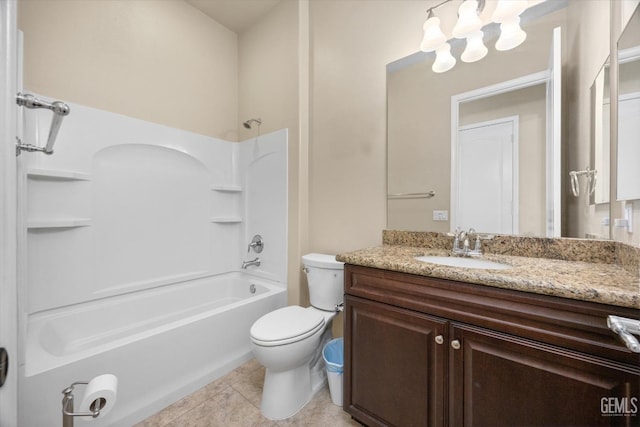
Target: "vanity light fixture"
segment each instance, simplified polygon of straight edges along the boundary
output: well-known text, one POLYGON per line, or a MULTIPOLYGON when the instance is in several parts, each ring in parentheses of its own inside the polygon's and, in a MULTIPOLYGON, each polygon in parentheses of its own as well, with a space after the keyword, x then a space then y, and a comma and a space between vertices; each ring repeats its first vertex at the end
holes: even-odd
POLYGON ((483 44, 483 33, 480 29, 466 36, 467 43, 464 51, 461 56, 461 60, 468 63, 474 62, 478 61, 483 58, 487 55, 488 51, 487 47, 483 44))
MULTIPOLYGON (((458 20, 452 30, 453 37, 466 39, 466 47, 460 59, 465 62, 477 62, 486 56, 488 52, 483 40, 484 34, 482 30, 483 23, 479 15, 485 7, 485 0, 463 0, 458 9, 458 20)), ((514 48, 521 44, 526 38, 526 34, 520 27, 520 20, 519 16, 527 7, 527 0, 498 0, 496 8, 492 15, 492 21, 499 23, 501 31, 500 36, 495 46, 497 50, 502 51, 514 48)), ((455 66, 456 62, 450 51, 450 46, 440 26, 440 19, 435 16, 433 10, 453 0, 445 0, 427 10, 428 16, 423 26, 424 34, 420 47, 423 52, 436 52, 436 58, 432 67, 433 71, 439 73, 446 72, 455 66)))
POLYGON ((437 73, 442 73, 447 71, 454 67, 456 63, 456 60, 450 52, 450 44, 446 42, 436 49, 436 58, 432 66, 432 70, 437 73))
POLYGON ((470 34, 479 30, 482 28, 482 22, 478 14, 479 10, 479 5, 477 0, 467 0, 462 2, 458 10, 458 20, 452 31, 453 36, 457 38, 465 38, 470 34))
POLYGON ((504 51, 512 49, 520 45, 526 38, 526 33, 521 29, 519 16, 527 7, 527 0, 499 0, 495 10, 492 15, 492 20, 500 24, 501 33, 495 46, 497 50, 504 51))
POLYGON ((520 26, 520 19, 517 15, 516 17, 506 20, 500 24, 501 33, 495 45, 496 50, 503 51, 512 49, 520 45, 526 38, 526 32, 523 31, 520 26))
POLYGON ((428 10, 428 15, 427 19, 423 25, 424 35, 420 48, 423 52, 432 52, 447 42, 446 36, 445 36, 440 27, 440 19, 434 16, 433 8, 428 10))

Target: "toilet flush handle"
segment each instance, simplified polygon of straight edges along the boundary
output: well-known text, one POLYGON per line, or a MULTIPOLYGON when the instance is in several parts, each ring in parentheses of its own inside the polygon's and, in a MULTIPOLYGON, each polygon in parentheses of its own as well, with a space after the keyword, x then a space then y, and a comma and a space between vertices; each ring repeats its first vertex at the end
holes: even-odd
POLYGON ((310 273, 309 272, 309 271, 306 267, 302 267, 302 271, 306 274, 310 273))

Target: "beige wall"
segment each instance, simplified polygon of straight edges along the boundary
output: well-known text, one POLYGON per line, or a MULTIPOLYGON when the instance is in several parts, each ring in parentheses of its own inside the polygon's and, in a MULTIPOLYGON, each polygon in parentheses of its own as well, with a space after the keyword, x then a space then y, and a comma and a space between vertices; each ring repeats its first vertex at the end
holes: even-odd
POLYGON ((339 1, 311 0, 312 55, 311 62, 311 131, 309 165, 309 249, 320 252, 333 253, 381 244, 381 231, 386 227, 386 64, 418 50, 426 6, 423 2, 406 1, 343 0, 339 1))
MULTIPOLYGON (((421 37, 426 5, 422 2, 413 0, 380 1, 376 0, 310 0, 310 104, 308 171, 308 238, 305 245, 309 252, 337 253, 380 244, 382 231, 386 226, 386 64, 417 51, 421 37)), ((334 320, 334 334, 340 333, 341 318, 334 320)))
POLYGON ((25 35, 25 87, 40 94, 235 142, 257 135, 259 129, 245 130, 240 122, 253 117, 262 117, 261 134, 284 128, 289 128, 289 303, 306 300, 300 295, 301 283, 300 255, 302 251, 298 194, 301 190, 298 170, 300 138, 298 106, 299 20, 300 9, 297 1, 284 1, 262 20, 240 36, 229 30, 182 1, 111 0, 99 1, 57 1, 23 0, 19 2, 19 26, 25 35))
MULTIPOLYGON (((298 16, 306 10, 304 6, 295 1, 284 1, 269 12, 267 16, 239 36, 239 104, 240 108, 239 123, 251 118, 262 118, 261 133, 266 133, 288 127, 288 174, 289 178, 288 245, 288 299, 290 304, 306 303, 308 298, 306 290, 306 281, 302 280, 301 257, 303 249, 302 240, 306 234, 299 225, 307 222, 300 218, 302 206, 299 202, 299 193, 307 191, 301 178, 299 163, 302 143, 299 107, 299 94, 300 78, 299 73, 301 34, 308 30, 305 24, 305 16, 298 16)), ((258 135, 257 127, 250 130, 241 127, 239 139, 243 140, 258 135)))
MULTIPOLYGON (((233 140, 255 135, 240 128, 241 121, 258 116, 263 119, 262 133, 285 127, 290 128, 289 161, 290 182, 289 239, 289 303, 306 302, 306 281, 299 275, 300 255, 309 252, 335 253, 380 244, 382 229, 386 228, 386 64, 418 51, 426 9, 437 1, 400 0, 286 0, 246 33, 236 35, 182 1, 112 0, 106 1, 62 0, 20 0, 19 26, 25 31, 25 83, 32 91, 207 135, 233 140)), ((604 41, 584 27, 573 29, 569 53, 592 68, 570 83, 569 98, 585 105, 584 89, 589 87, 608 51, 604 41)), ((585 16, 596 26, 608 25, 607 1, 593 1, 576 5, 569 15, 585 16)), ((589 119, 584 110, 566 126, 569 144, 574 145, 587 136, 581 129, 589 119)), ((444 26, 451 28, 455 19, 455 6, 438 9, 444 26)), ((583 155, 570 152, 571 167, 585 166, 583 155)))
MULTIPOLYGON (((575 78, 568 81, 567 97, 571 100, 570 113, 566 122, 566 170, 581 170, 590 163, 590 145, 582 143, 591 139, 591 121, 590 88, 604 63, 608 60, 612 42, 615 44, 624 25, 630 17, 634 7, 638 4, 638 0, 624 0, 616 2, 617 10, 621 15, 614 17, 614 28, 611 30, 611 13, 609 1, 570 2, 568 10, 569 22, 569 29, 567 54, 571 67, 568 72, 575 72, 575 78), (614 33, 610 36, 602 37, 591 29, 598 28, 599 32, 614 33)), ((640 243, 640 233, 634 224, 634 233, 628 233, 623 229, 611 228, 611 237, 609 225, 603 225, 603 219, 611 217, 610 222, 617 218, 621 218, 624 202, 614 202, 610 210, 609 203, 595 205, 590 203, 582 193, 577 199, 567 192, 566 203, 566 216, 575 220, 566 221, 568 235, 576 237, 594 236, 604 238, 612 238, 618 241, 636 244, 640 243)), ((640 203, 633 201, 634 223, 640 218, 640 203)), ((615 188, 615 180, 610 184, 615 188)))
POLYGON ((236 140, 238 102, 237 35, 182 1, 152 1, 130 0, 93 1, 75 0, 21 0, 18 4, 19 27, 24 33, 24 83, 26 88, 41 94, 219 138, 236 140))
MULTIPOLYGON (((566 81, 566 95, 571 102, 564 132, 565 143, 563 176, 567 176, 569 170, 584 170, 585 166, 590 164, 590 144, 584 141, 591 141, 591 111, 590 88, 609 54, 609 36, 603 37, 602 33, 609 35, 609 2, 602 1, 569 2, 567 13, 568 20, 567 43, 568 72, 573 78, 566 81), (592 28, 598 28, 598 32, 593 31, 592 28)), ((590 205, 587 197, 583 193, 577 199, 567 190, 565 200, 565 220, 566 228, 563 234, 574 237, 584 237, 588 234, 609 238, 608 226, 601 225, 602 219, 609 216, 609 205, 590 205)), ((565 180, 565 188, 569 188, 569 182, 565 180)))

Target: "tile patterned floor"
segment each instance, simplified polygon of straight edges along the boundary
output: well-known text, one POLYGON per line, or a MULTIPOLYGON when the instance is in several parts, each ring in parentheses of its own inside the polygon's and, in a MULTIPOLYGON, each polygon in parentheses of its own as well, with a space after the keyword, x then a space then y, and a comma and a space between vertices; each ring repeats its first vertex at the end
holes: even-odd
POLYGON ((332 404, 327 386, 318 392, 314 397, 299 413, 288 419, 275 422, 262 416, 259 410, 265 369, 254 359, 246 363, 225 376, 211 383, 134 426, 135 427, 287 427, 295 426, 318 427, 336 427, 359 426, 342 408, 332 404))

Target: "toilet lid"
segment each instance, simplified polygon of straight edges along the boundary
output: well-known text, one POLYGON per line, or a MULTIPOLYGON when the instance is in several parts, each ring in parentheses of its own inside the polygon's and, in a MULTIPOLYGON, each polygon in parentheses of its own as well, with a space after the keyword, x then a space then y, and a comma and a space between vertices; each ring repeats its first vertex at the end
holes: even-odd
POLYGON ((251 328, 250 334, 254 342, 264 345, 280 345, 300 340, 311 335, 324 326, 324 316, 315 310, 309 310, 299 306, 288 306, 266 314, 257 320, 251 328))

